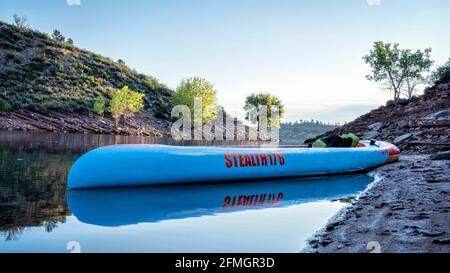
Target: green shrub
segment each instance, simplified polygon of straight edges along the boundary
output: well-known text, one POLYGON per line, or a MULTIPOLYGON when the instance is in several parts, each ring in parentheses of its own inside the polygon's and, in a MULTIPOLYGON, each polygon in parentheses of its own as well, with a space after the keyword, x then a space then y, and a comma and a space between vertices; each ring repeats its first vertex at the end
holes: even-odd
POLYGON ((431 75, 431 80, 434 84, 445 83, 450 82, 450 58, 445 64, 437 68, 431 75))
POLYGON ((106 103, 105 98, 102 96, 98 96, 94 101, 93 108, 93 112, 97 114, 98 115, 103 115, 105 111, 105 107, 106 103))
POLYGON ((157 107, 155 112, 154 115, 155 117, 159 119, 163 119, 168 118, 170 113, 170 109, 169 105, 165 104, 166 105, 162 104, 161 105, 157 107))
POLYGON ((1 102, 1 106, 0 108, 2 111, 6 111, 7 112, 11 111, 13 108, 11 104, 7 102, 3 102, 2 104, 1 102))

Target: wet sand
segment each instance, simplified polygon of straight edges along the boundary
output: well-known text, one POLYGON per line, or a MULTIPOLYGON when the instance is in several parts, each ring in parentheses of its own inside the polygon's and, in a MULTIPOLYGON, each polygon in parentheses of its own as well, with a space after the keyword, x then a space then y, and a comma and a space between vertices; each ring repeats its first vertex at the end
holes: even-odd
POLYGON ((392 253, 403 252, 418 252, 422 253, 437 252, 450 252, 450 160, 431 160, 429 156, 412 156, 403 156, 398 163, 387 165, 371 172, 377 179, 351 206, 347 207, 337 214, 325 227, 310 238, 304 252, 370 252, 375 251, 392 253))

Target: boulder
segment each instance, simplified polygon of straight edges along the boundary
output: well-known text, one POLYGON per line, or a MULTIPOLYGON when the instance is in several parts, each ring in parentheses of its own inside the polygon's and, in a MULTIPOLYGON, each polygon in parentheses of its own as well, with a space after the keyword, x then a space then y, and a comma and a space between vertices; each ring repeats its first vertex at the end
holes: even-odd
POLYGON ((368 125, 368 129, 371 131, 379 131, 380 129, 383 125, 383 123, 381 122, 378 122, 368 125))
POLYGON ((395 144, 400 143, 412 137, 414 135, 411 133, 407 133, 405 134, 404 134, 395 138, 394 141, 395 144))
POLYGON ((435 154, 432 158, 432 160, 450 160, 450 151, 445 151, 447 152, 442 152, 435 154))

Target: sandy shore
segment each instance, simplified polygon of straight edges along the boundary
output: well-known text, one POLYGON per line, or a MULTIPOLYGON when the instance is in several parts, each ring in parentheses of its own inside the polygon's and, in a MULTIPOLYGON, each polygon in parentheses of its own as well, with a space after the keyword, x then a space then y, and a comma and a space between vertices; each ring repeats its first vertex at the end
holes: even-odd
POLYGON ((450 252, 450 160, 432 160, 427 156, 402 156, 400 162, 382 167, 371 173, 378 179, 352 204, 336 215, 325 227, 310 238, 308 245, 303 251, 310 252, 371 252, 368 248, 368 242, 376 248, 371 247, 372 251, 389 252, 450 252))

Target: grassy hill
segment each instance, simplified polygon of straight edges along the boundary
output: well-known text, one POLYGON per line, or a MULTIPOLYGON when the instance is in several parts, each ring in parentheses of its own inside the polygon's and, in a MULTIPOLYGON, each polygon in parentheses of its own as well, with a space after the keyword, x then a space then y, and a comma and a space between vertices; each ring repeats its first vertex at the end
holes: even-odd
POLYGON ((65 42, 60 42, 54 39, 47 34, 29 29, 23 29, 0 21, 0 110, 16 110, 20 109, 35 110, 52 110, 66 112, 75 112, 86 115, 91 112, 94 98, 99 95, 107 97, 112 90, 128 85, 132 89, 144 94, 145 110, 157 118, 162 119, 168 119, 169 102, 172 91, 152 77, 139 73, 128 67, 122 62, 116 62, 106 57, 84 50, 65 42))

